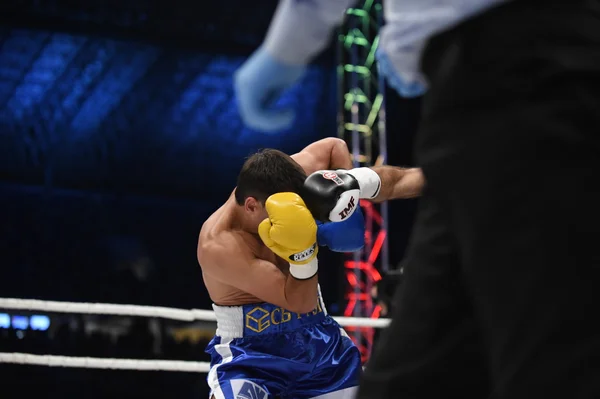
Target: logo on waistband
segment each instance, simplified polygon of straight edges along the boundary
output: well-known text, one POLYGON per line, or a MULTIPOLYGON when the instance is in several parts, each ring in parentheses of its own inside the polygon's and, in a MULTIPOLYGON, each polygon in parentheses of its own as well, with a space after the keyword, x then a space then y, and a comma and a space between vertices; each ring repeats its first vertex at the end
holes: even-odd
POLYGON ((251 330, 255 332, 259 333, 263 331, 268 328, 271 324, 270 319, 270 312, 260 307, 256 307, 246 314, 246 327, 251 330))
POLYGON ((259 306, 255 307, 246 313, 245 318, 245 327, 250 330, 256 333, 260 333, 268 329, 269 327, 287 323, 293 320, 298 320, 307 317, 316 315, 320 313, 324 313, 320 299, 317 303, 317 307, 312 312, 306 313, 293 313, 279 307, 269 311, 259 306))

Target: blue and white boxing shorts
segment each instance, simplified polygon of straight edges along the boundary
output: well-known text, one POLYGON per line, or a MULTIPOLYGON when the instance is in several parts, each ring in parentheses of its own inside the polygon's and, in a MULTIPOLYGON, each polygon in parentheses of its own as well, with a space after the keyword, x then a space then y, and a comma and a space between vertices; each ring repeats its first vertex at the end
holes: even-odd
POLYGON ((217 399, 245 399, 290 398, 349 399, 355 396, 362 368, 359 350, 334 319, 328 315, 319 296, 318 308, 307 314, 292 313, 274 305, 265 303, 231 307, 213 306, 217 319, 216 337, 210 342, 206 350, 211 356, 211 367, 207 379, 213 397, 217 399))

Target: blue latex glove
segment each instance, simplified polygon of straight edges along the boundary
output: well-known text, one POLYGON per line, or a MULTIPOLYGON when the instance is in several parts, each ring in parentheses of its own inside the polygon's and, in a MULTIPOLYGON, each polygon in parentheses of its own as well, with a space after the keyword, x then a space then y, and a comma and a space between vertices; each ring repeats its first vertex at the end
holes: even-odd
POLYGON ((333 223, 322 223, 317 221, 318 228, 317 233, 317 241, 319 245, 328 247, 335 252, 353 252, 359 250, 364 246, 365 236, 365 224, 363 214, 359 205, 351 216, 345 221, 333 223))
POLYGON ((307 66, 301 65, 290 65, 282 64, 271 56, 262 46, 234 73, 234 85, 240 114, 245 124, 254 129, 266 132, 272 132, 289 128, 294 121, 295 113, 293 109, 273 109, 273 105, 278 99, 284 90, 288 89, 301 78, 307 66))
POLYGON ((377 65, 379 73, 386 78, 387 83, 399 93, 402 97, 411 98, 421 96, 427 91, 427 87, 420 82, 411 82, 404 81, 396 71, 394 65, 385 52, 378 50, 376 52, 377 65))

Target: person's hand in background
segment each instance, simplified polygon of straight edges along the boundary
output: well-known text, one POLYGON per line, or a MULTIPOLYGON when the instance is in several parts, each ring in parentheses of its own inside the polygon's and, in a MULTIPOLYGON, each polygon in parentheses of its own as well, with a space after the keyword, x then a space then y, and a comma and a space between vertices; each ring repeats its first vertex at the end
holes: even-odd
POLYGON ((283 92, 298 82, 303 75, 307 65, 326 49, 337 26, 343 21, 346 9, 354 4, 357 0, 314 0, 308 1, 280 0, 266 36, 262 45, 240 68, 234 76, 234 85, 240 112, 243 121, 248 127, 265 132, 275 132, 291 127, 296 113, 291 109, 276 109, 274 105, 283 92))
POLYGON ((388 306, 387 302, 384 301, 379 298, 378 289, 378 285, 374 285, 371 289, 371 296, 376 305, 380 307, 380 314, 379 312, 380 317, 386 317, 388 314, 388 306))
POLYGON ((391 313, 392 307, 392 300, 398 287, 402 283, 403 267, 401 266, 396 269, 391 270, 386 273, 382 274, 382 279, 377 284, 373 286, 370 293, 374 303, 381 307, 380 317, 386 317, 391 313))
POLYGON ((276 132, 290 127, 295 119, 295 111, 291 109, 278 109, 273 106, 280 97, 282 93, 299 81, 306 69, 306 65, 294 65, 283 63, 270 54, 263 45, 237 70, 234 76, 234 85, 239 111, 243 121, 248 127, 265 132, 276 132))

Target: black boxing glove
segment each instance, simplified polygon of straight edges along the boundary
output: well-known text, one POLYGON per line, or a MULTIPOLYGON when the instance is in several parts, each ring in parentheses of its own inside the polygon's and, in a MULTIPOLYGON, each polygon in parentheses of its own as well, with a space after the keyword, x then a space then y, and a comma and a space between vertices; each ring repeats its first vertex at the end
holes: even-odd
POLYGON ((379 192, 381 181, 376 172, 369 168, 363 167, 350 170, 323 170, 315 172, 306 178, 302 195, 308 208, 316 219, 325 222, 341 222, 353 214, 361 198, 370 199, 376 197, 379 192))

